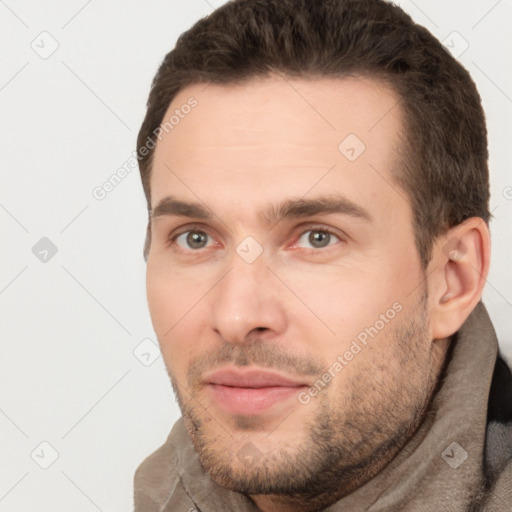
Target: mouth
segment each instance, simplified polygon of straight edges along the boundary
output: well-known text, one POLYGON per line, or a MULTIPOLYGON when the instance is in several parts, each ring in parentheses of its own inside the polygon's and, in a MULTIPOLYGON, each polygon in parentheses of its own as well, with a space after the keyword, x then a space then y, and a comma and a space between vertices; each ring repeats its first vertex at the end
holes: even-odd
POLYGON ((203 380, 214 402, 224 410, 233 414, 250 415, 261 414, 276 405, 290 399, 295 396, 304 388, 308 386, 307 382, 287 377, 274 372, 252 369, 240 371, 233 368, 214 372, 203 380))

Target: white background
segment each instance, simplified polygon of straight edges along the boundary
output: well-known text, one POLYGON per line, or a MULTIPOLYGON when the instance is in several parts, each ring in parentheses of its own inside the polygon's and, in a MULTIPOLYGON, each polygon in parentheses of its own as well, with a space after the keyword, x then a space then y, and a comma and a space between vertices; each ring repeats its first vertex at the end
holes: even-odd
MULTIPOLYGON (((147 367, 132 352, 159 355, 155 345, 137 346, 145 339, 156 340, 147 309, 145 293, 145 265, 142 255, 147 209, 136 169, 100 202, 92 196, 93 189, 106 181, 132 154, 152 79, 162 58, 172 48, 178 35, 222 2, 202 0, 115 1, 81 0, 56 1, 0 0, 1 75, 0 80, 2 170, 0 200, 2 259, 0 278, 1 333, 0 412, 2 451, 0 462, 0 509, 4 511, 123 511, 132 509, 132 476, 138 464, 164 441, 179 412, 160 356, 147 367), (31 249, 43 236, 49 238, 59 251, 45 263, 36 258, 31 249), (44 60, 33 50, 50 51, 53 39, 59 44, 56 52, 44 60)), ((510 171, 512 131, 512 80, 510 68, 512 2, 508 0, 483 0, 470 2, 459 0, 402 0, 401 6, 442 40, 453 41, 457 52, 470 45, 459 58, 477 82, 488 118, 491 159, 493 263, 484 296, 504 352, 511 359, 512 274, 510 267, 512 238, 512 178, 510 171)))

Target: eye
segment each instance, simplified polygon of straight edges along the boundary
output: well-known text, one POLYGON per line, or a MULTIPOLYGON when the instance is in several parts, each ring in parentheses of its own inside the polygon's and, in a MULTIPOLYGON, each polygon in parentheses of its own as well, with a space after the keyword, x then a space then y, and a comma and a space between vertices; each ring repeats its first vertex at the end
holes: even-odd
POLYGON ((172 241, 176 243, 180 248, 189 250, 190 249, 195 250, 202 249, 209 246, 213 244, 213 240, 211 238, 206 232, 198 230, 189 230, 178 235, 172 238, 172 241))
POLYGON ((320 249, 336 243, 341 241, 339 237, 333 233, 329 231, 322 229, 313 229, 305 232, 300 236, 295 246, 302 247, 320 249))

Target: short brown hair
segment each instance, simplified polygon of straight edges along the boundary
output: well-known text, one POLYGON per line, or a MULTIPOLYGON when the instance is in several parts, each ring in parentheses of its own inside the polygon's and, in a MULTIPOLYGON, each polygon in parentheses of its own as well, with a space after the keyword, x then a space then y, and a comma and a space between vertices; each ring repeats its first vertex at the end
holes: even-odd
MULTIPOLYGON (((150 208, 150 178, 153 150, 146 149, 156 145, 156 132, 174 96, 186 86, 199 83, 239 83, 276 72, 289 77, 306 78, 357 76, 373 77, 385 80, 399 96, 405 119, 407 139, 400 149, 403 161, 395 177, 408 196, 413 212, 416 243, 424 268, 430 261, 433 241, 448 229, 475 215, 489 222, 489 192, 487 136, 484 114, 476 87, 469 74, 424 27, 417 25, 399 7, 384 0, 234 0, 223 5, 180 36, 174 49, 166 55, 153 81, 147 105, 147 112, 139 133, 137 143, 139 164, 144 191, 150 208), (144 155, 139 151, 145 146, 144 155)), ((147 259, 151 233, 149 224, 144 254, 147 259)))

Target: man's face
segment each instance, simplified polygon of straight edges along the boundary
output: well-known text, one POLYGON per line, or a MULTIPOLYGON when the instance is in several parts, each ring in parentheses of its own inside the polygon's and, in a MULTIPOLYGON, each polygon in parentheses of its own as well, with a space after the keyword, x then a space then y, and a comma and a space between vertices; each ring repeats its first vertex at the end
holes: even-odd
POLYGON ((379 82, 367 79, 286 80, 275 77, 239 85, 192 85, 180 92, 170 106, 164 122, 193 95, 198 104, 156 145, 151 181, 152 237, 147 269, 147 292, 152 321, 190 435, 204 467, 220 485, 253 495, 292 495, 320 503, 349 491, 379 470, 408 439, 422 418, 439 370, 434 363, 424 274, 414 242, 412 214, 405 192, 395 183, 391 172, 399 166, 402 122, 396 96, 379 82))

